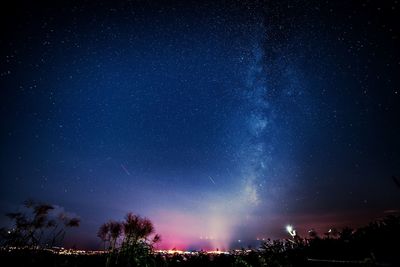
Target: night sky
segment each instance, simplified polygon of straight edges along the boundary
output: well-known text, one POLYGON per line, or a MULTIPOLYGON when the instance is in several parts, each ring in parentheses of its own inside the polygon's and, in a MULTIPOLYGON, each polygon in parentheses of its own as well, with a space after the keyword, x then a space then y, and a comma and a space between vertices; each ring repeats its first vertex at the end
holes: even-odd
MULTIPOLYGON (((332 227, 357 226, 400 209, 400 191, 391 177, 400 175, 400 70, 399 1, 292 1, 111 1, 1 1, 0 68, 0 214, 17 209, 25 199, 32 198, 53 204, 81 218, 81 226, 68 232, 65 245, 96 249, 101 245, 96 233, 99 226, 110 219, 122 220, 128 210, 150 218, 163 239, 159 247, 192 249, 231 248, 257 244, 257 239, 286 237, 285 226, 290 223, 303 235, 312 227, 322 234, 332 227)), ((7 224, 7 217, 1 216, 0 223, 7 224)))

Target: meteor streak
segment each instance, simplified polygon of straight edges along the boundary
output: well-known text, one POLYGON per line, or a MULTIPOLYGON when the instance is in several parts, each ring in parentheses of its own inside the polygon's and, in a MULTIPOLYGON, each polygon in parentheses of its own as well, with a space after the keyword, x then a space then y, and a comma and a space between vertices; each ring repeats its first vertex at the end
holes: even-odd
POLYGON ((216 185, 216 184, 212 177, 210 175, 209 178, 214 185, 216 185))
POLYGON ((131 175, 127 168, 122 164, 121 163, 121 167, 125 172, 126 174, 130 176, 131 175))

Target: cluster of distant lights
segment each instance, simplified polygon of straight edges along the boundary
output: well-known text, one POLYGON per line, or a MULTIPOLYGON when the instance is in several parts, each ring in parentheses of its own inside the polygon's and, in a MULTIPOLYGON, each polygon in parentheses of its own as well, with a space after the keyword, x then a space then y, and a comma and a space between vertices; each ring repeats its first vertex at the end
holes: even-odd
POLYGON ((13 251, 24 250, 37 250, 41 249, 45 251, 49 252, 53 254, 64 255, 94 255, 105 254, 109 252, 106 250, 91 250, 71 249, 67 249, 62 247, 42 248, 40 246, 30 247, 32 246, 28 246, 18 247, 13 246, 9 247, 0 247, 0 250, 4 250, 9 252, 13 251))
MULTIPOLYGON (((189 255, 195 255, 201 252, 202 253, 218 255, 223 254, 231 254, 232 252, 216 250, 204 251, 186 251, 174 249, 170 249, 168 250, 156 250, 155 253, 170 255, 178 254, 189 255)), ((45 249, 55 254, 66 255, 91 255, 107 253, 105 250, 101 251, 89 251, 81 250, 67 249, 60 247, 55 247, 51 249, 45 249)), ((297 235, 296 231, 292 225, 286 225, 286 231, 293 239, 297 235)), ((213 240, 216 239, 212 236, 200 236, 200 239, 205 240, 213 240)), ((257 237, 257 241, 264 241, 268 239, 262 238, 257 237)), ((8 250, 10 251, 15 249, 21 249, 16 247, 9 247, 8 250)), ((240 239, 236 241, 241 244, 242 240, 240 239)), ((333 229, 329 229, 328 233, 331 233, 333 229)), ((247 253, 252 250, 246 250, 247 253)), ((235 252, 243 252, 238 250, 235 252)))
MULTIPOLYGON (((172 249, 168 250, 156 250, 155 252, 157 253, 170 255, 179 254, 192 255, 196 255, 200 253, 199 251, 187 251, 172 249)), ((211 250, 209 251, 201 251, 201 253, 210 254, 219 254, 217 255, 224 254, 230 254, 230 252, 226 251, 215 250, 211 250)))
MULTIPOLYGON (((107 251, 90 251, 80 250, 68 249, 55 247, 51 249, 46 249, 56 254, 67 255, 83 255, 98 254, 107 253, 107 251)), ((170 250, 158 250, 154 251, 157 253, 164 254, 193 254, 200 253, 197 251, 187 251, 172 249, 168 249, 170 250)), ((297 235, 296 231, 292 225, 287 225, 286 228, 286 232, 293 238, 297 235)), ((208 251, 202 251, 203 253, 210 254, 230 254, 230 252, 226 251, 215 250, 212 250, 208 251)), ((205 240, 214 240, 216 239, 212 236, 200 236, 200 239, 205 240)), ((268 239, 264 238, 257 237, 258 242, 259 241, 264 241, 268 239)), ((19 249, 16 247, 10 247, 12 248, 7 248, 10 250, 19 249)), ((236 242, 240 243, 243 241, 239 238, 236 242)), ((333 230, 329 229, 329 233, 333 232, 331 231, 333 230)))
MULTIPOLYGON (((105 251, 89 251, 81 250, 65 249, 61 247, 62 248, 56 248, 50 249, 48 250, 54 253, 67 255, 86 254, 99 254, 107 252, 105 251)), ((185 251, 173 249, 174 250, 159 250, 155 251, 156 253, 169 254, 192 254, 196 252, 190 251, 185 251)), ((287 225, 286 228, 287 233, 293 238, 296 236, 296 231, 292 225, 287 225)), ((229 254, 229 252, 225 251, 214 250, 212 251, 204 251, 208 254, 229 254)), ((214 240, 216 239, 212 236, 200 236, 199 238, 202 240, 214 240)), ((268 239, 264 238, 261 238, 257 237, 256 241, 264 241, 268 239)), ((240 243, 243 241, 239 238, 236 242, 240 243)), ((13 248, 12 246, 11 250, 15 249, 19 249, 17 247, 13 248)), ((332 229, 329 229, 328 233, 331 233, 332 229)))
MULTIPOLYGON (((292 225, 287 225, 286 228, 287 233, 293 238, 297 235, 296 231, 292 225)), ((202 240, 214 240, 216 239, 212 236, 206 236, 204 237, 202 236, 198 237, 202 240)), ((266 241, 267 239, 268 238, 262 237, 263 238, 257 237, 256 240, 259 241, 266 241)), ((237 242, 240 243, 243 241, 240 239, 238 239, 237 242)), ((329 229, 329 232, 331 232, 331 229, 329 229)))

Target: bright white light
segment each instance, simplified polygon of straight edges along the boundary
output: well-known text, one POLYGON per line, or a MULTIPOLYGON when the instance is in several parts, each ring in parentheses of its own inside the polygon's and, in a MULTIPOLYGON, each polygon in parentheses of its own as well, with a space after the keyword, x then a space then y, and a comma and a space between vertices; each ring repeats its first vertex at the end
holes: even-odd
POLYGON ((287 225, 286 228, 287 232, 293 237, 296 236, 296 230, 293 229, 293 226, 289 225, 287 225))

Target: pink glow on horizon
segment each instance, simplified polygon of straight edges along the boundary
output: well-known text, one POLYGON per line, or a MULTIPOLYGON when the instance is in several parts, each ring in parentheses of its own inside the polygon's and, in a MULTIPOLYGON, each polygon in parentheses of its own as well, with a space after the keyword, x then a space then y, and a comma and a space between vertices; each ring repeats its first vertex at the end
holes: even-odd
POLYGON ((193 248, 206 250, 223 249, 228 249, 229 239, 229 233, 223 229, 224 225, 217 216, 203 216, 199 214, 185 213, 170 210, 168 211, 161 211, 154 215, 154 223, 156 228, 156 232, 160 234, 163 240, 157 245, 157 249, 171 249, 175 248, 181 250, 193 249, 193 248))
MULTIPOLYGON (((157 245, 157 249, 167 249, 188 250, 192 249, 201 250, 229 250, 230 238, 231 232, 223 230, 225 221, 219 223, 218 217, 208 216, 201 216, 200 214, 184 213, 177 211, 161 211, 154 218, 157 233, 161 234, 162 238, 162 242, 157 245), (215 225, 217 225, 216 229, 221 231, 222 238, 211 236, 215 231, 215 225)), ((285 228, 287 224, 292 224, 301 237, 308 237, 308 230, 313 229, 322 237, 330 228, 341 229, 346 226, 356 228, 363 225, 372 220, 379 218, 380 214, 373 214, 366 212, 359 212, 355 220, 354 213, 340 213, 342 214, 328 213, 323 215, 307 214, 297 215, 290 218, 286 216, 269 216, 267 220, 262 220, 267 223, 248 224, 250 232, 254 232, 254 240, 260 237, 273 239, 288 238, 288 236, 285 228)), ((227 225, 228 230, 231 225, 227 225)), ((253 238, 249 236, 250 241, 253 238)))

